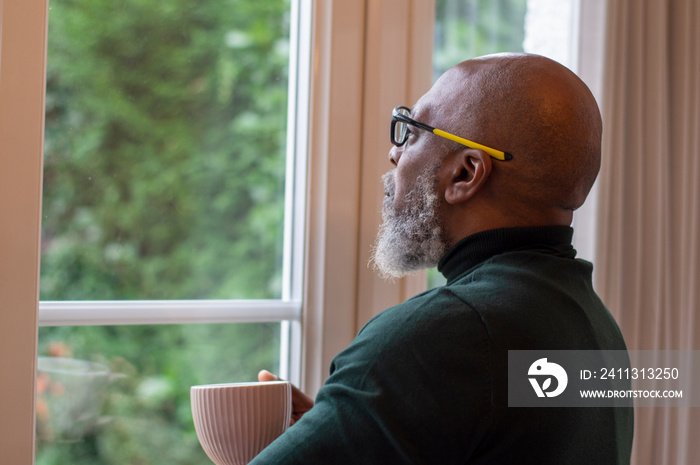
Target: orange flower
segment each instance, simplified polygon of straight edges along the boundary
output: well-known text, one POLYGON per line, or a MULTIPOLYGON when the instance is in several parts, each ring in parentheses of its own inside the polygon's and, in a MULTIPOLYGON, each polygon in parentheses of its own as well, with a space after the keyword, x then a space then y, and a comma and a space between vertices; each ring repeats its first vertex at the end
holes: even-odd
POLYGON ((36 414, 39 421, 45 423, 49 421, 50 417, 50 411, 47 403, 45 399, 39 396, 36 401, 36 414))
POLYGON ((50 376, 48 373, 40 372, 37 375, 37 392, 38 394, 42 394, 46 391, 49 386, 50 382, 50 376))
POLYGON ((62 342, 54 342, 49 345, 48 351, 48 355, 55 357, 69 357, 72 355, 72 351, 70 347, 66 344, 62 342))

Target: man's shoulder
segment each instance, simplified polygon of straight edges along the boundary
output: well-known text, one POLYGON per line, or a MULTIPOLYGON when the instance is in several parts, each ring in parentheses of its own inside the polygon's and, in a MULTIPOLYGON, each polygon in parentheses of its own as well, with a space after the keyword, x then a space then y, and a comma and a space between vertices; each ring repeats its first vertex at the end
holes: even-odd
MULTIPOLYGON (((359 379, 370 373, 384 372, 404 366, 407 377, 418 368, 431 374, 425 378, 426 382, 450 375, 456 366, 472 374, 477 373, 488 378, 489 337, 486 328, 476 312, 445 288, 436 288, 416 296, 377 315, 366 324, 351 344, 334 359, 331 370, 333 374, 360 372, 359 379)), ((485 384, 478 382, 479 389, 485 388, 485 384)))
POLYGON ((437 324, 461 318, 467 318, 473 313, 473 309, 463 300, 458 297, 449 289, 443 286, 426 291, 383 311, 371 319, 365 326, 362 331, 372 328, 382 328, 382 330, 389 330, 393 328, 424 327, 429 324, 437 324))
POLYGON ((425 345, 437 347, 447 344, 484 344, 488 336, 478 314, 466 303, 457 297, 448 288, 440 287, 420 294, 400 304, 385 310, 366 323, 359 333, 353 344, 359 347, 366 347, 373 351, 388 350, 410 346, 416 347, 425 345))
POLYGON ((619 329, 612 316, 593 288, 591 277, 592 265, 584 260, 522 251, 515 251, 494 257, 448 285, 449 290, 477 312, 489 332, 494 347, 521 348, 535 348, 624 349, 624 343, 619 329))

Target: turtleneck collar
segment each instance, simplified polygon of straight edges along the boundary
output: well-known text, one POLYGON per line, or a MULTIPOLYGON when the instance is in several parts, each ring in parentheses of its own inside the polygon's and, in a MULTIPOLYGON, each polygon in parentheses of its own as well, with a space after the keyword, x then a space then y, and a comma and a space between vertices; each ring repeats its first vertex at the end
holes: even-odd
POLYGON ((570 251, 571 259, 576 255, 571 243, 573 229, 568 226, 538 226, 536 227, 528 227, 506 228, 483 231, 466 237, 450 248, 440 261, 437 268, 445 277, 449 283, 470 269, 493 256, 509 251, 535 246, 564 246, 570 251))

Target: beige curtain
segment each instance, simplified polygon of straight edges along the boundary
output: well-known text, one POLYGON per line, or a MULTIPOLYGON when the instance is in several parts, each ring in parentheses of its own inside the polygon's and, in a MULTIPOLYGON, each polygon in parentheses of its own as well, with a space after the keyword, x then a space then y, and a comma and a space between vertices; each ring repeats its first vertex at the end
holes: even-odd
MULTIPOLYGON (((700 183, 700 0, 608 0, 603 98, 604 136, 600 188, 596 268, 596 283, 602 297, 619 322, 630 349, 700 350, 700 183)), ((632 463, 637 465, 700 464, 700 408, 647 408, 636 410, 636 429, 632 463)))

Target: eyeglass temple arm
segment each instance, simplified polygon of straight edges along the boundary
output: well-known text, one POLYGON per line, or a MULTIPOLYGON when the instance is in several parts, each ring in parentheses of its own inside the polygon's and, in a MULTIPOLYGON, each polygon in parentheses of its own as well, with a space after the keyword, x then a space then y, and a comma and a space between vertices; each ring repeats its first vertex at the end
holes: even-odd
POLYGON ((453 141, 471 148, 483 150, 485 152, 490 156, 499 160, 507 161, 512 159, 512 155, 509 153, 497 150, 492 148, 460 137, 442 130, 435 128, 431 128, 432 132, 437 135, 453 141))

